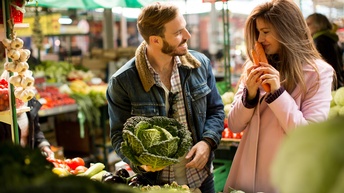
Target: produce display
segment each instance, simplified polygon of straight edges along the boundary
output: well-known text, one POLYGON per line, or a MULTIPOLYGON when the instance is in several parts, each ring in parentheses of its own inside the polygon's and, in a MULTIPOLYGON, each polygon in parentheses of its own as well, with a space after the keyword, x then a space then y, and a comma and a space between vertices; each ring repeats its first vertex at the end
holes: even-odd
POLYGON ((232 132, 229 127, 228 124, 228 115, 231 109, 231 103, 233 102, 235 93, 232 91, 228 91, 221 95, 221 97, 224 105, 224 109, 226 117, 224 120, 224 129, 222 133, 222 138, 225 139, 241 139, 244 133, 245 132, 236 133, 232 132))
MULTIPOLYGON (((8 83, 6 79, 1 79, 0 82, 0 111, 10 110, 9 109, 9 92, 8 83)), ((16 98, 16 106, 18 107, 20 107, 24 104, 21 100, 16 98)))
POLYGON ((84 177, 94 181, 103 182, 101 183, 112 185, 124 185, 140 191, 137 192, 163 192, 163 193, 171 191, 175 192, 190 193, 190 188, 186 185, 179 185, 175 182, 162 186, 152 185, 141 176, 136 174, 130 176, 130 175, 127 169, 121 168, 117 170, 113 173, 105 170, 105 165, 99 162, 95 163, 91 163, 89 168, 86 167, 83 159, 79 157, 77 157, 70 159, 64 159, 64 160, 52 158, 46 158, 49 162, 53 163, 54 167, 51 171, 61 177, 76 176, 80 177, 84 177))
POLYGON ((52 61, 46 60, 48 61, 43 61, 33 69, 33 71, 35 75, 35 77, 45 77, 47 83, 66 83, 69 81, 78 80, 82 80, 86 82, 90 81, 94 76, 94 75, 91 71, 80 66, 76 66, 68 62, 64 61, 52 61))
POLYGON ((184 155, 190 148, 192 144, 191 132, 184 126, 174 119, 161 116, 149 117, 135 116, 128 119, 124 125, 123 132, 123 137, 124 141, 121 145, 121 150, 124 156, 126 156, 134 165, 141 166, 143 165, 148 166, 154 171, 160 170, 167 166, 178 163, 178 158, 184 155))
POLYGON ((37 88, 37 92, 36 97, 41 103, 42 105, 41 109, 48 109, 64 105, 76 104, 76 103, 75 99, 74 99, 67 94, 63 93, 61 93, 57 87, 53 86, 47 86, 43 88, 37 88))
POLYGON ((224 129, 222 133, 222 138, 225 139, 241 139, 243 136, 244 132, 236 133, 233 132, 229 129, 228 124, 228 118, 225 118, 224 121, 224 129))
POLYGON ((30 50, 26 49, 23 49, 24 43, 22 39, 17 37, 16 36, 15 32, 12 32, 11 39, 6 38, 2 40, 2 42, 7 52, 7 57, 12 61, 7 61, 4 65, 4 69, 13 74, 9 77, 8 82, 14 86, 14 93, 15 97, 25 102, 26 102, 33 98, 35 94, 34 81, 34 77, 33 79, 32 73, 29 69, 29 66, 27 62, 31 54, 30 50))
POLYGON ((334 91, 332 91, 332 97, 331 106, 329 114, 329 118, 331 118, 339 116, 344 116, 344 87, 341 87, 334 91))
POLYGON ((0 82, 0 111, 8 110, 9 108, 9 96, 8 81, 7 83, 6 79, 1 79, 0 82))

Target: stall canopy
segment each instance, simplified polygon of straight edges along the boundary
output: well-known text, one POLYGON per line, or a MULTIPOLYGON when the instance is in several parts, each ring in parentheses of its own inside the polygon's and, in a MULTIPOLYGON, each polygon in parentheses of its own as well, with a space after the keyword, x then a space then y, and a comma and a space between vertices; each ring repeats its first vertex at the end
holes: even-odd
POLYGON ((150 0, 99 0, 38 0, 37 2, 35 1, 30 2, 26 5, 30 6, 34 6, 36 5, 42 7, 61 8, 80 9, 91 10, 89 9, 106 8, 122 7, 135 8, 140 8, 150 2, 153 2, 150 0))

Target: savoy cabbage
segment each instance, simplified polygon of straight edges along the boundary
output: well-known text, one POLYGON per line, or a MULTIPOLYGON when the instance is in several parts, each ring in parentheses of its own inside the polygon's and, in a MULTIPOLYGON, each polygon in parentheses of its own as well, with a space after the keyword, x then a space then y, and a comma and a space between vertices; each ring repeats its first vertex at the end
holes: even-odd
POLYGON ((191 147, 192 143, 191 132, 183 125, 179 123, 176 119, 160 116, 151 117, 135 116, 128 119, 124 125, 123 134, 123 141, 121 145, 121 150, 124 156, 125 156, 134 164, 138 166, 143 165, 151 166, 153 169, 158 168, 162 168, 173 164, 178 163, 178 158, 184 155, 191 147))

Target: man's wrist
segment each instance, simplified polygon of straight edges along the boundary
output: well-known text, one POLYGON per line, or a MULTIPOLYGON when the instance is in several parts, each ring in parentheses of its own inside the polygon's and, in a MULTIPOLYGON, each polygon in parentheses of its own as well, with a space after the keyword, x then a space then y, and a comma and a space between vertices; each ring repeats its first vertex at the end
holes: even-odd
POLYGON ((216 146, 214 141, 211 139, 206 137, 201 140, 204 141, 207 145, 208 143, 208 145, 212 151, 215 147, 216 146))

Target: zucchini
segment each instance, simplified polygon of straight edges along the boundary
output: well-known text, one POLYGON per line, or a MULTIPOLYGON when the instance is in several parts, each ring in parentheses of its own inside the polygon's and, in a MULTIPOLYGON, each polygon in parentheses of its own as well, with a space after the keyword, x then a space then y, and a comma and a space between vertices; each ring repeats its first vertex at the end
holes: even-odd
POLYGON ((105 167, 106 166, 102 163, 98 162, 92 165, 83 173, 76 175, 79 176, 85 176, 90 178, 94 175, 98 173, 104 169, 105 167))

